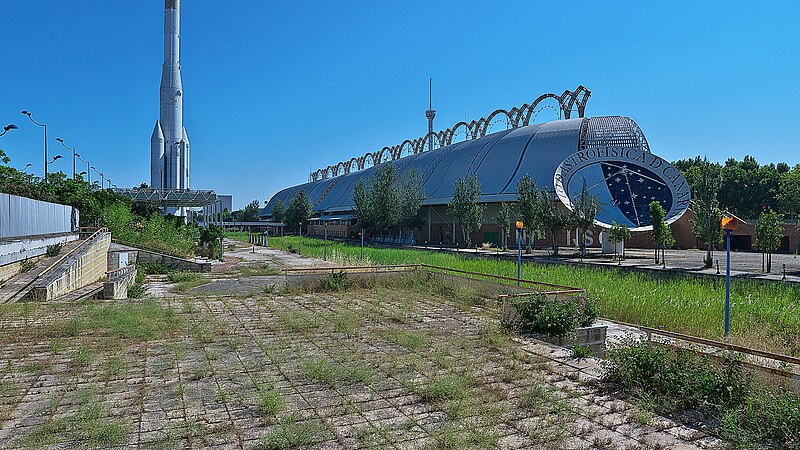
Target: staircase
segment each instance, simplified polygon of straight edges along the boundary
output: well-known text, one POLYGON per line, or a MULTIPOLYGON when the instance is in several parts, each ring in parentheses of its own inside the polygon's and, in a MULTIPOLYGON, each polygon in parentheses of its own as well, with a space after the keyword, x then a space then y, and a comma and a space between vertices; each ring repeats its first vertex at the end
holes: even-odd
POLYGON ((60 254, 52 257, 46 256, 38 261, 33 269, 27 272, 21 273, 10 279, 0 287, 0 303, 10 303, 18 301, 25 297, 32 289, 36 281, 56 266, 77 249, 84 241, 78 240, 64 244, 60 254))

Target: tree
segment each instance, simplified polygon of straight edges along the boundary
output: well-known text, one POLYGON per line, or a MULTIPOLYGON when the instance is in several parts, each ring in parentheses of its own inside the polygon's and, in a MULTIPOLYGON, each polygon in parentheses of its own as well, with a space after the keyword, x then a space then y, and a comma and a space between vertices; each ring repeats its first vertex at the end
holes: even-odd
POLYGON ((585 233, 588 228, 593 225, 596 216, 599 208, 597 196, 589 195, 584 178, 581 191, 576 199, 573 203, 573 207, 569 219, 570 223, 579 230, 579 241, 581 256, 585 256, 586 252, 585 245, 585 233))
POLYGON ((424 198, 421 177, 417 171, 409 170, 402 178, 398 175, 394 163, 385 163, 380 165, 366 183, 362 180, 358 181, 354 187, 353 200, 355 205, 354 212, 354 219, 361 227, 372 233, 384 234, 392 230, 400 228, 401 233, 403 227, 413 229, 421 227, 425 222, 424 218, 421 213, 421 203, 424 198))
POLYGON ((510 219, 511 209, 508 203, 501 202, 499 208, 498 213, 495 217, 496 222, 498 226, 501 230, 501 241, 500 245, 503 250, 507 250, 507 243, 506 234, 509 230, 511 221, 510 219))
POLYGON ((218 251, 220 239, 224 236, 224 228, 221 226, 213 224, 209 224, 209 225, 201 229, 199 241, 202 246, 209 248, 211 257, 219 257, 218 251))
POLYGON ((425 218, 422 216, 421 203, 424 198, 424 194, 422 186, 422 179, 418 172, 412 169, 406 173, 404 180, 400 184, 400 221, 399 226, 411 229, 418 229, 425 225, 425 218))
MULTIPOLYGON (((541 212, 540 210, 541 204, 540 200, 541 194, 534 180, 528 174, 524 174, 520 179, 517 185, 517 207, 525 228, 529 236, 533 236, 535 241, 536 232, 541 224, 541 212)), ((526 253, 531 253, 531 239, 527 239, 526 253)))
POLYGON ((665 212, 662 205, 658 201, 654 201, 649 204, 649 210, 651 219, 651 223, 653 228, 652 233, 653 246, 655 247, 655 263, 658 264, 659 260, 659 250, 661 250, 661 255, 663 263, 665 264, 665 249, 672 247, 675 243, 675 239, 673 238, 671 229, 665 220, 665 212))
POLYGON ((286 217, 286 208, 284 204, 281 200, 276 200, 273 206, 271 213, 272 221, 278 223, 283 223, 286 217))
POLYGON ((616 244, 622 242, 623 244, 623 252, 620 259, 625 259, 624 254, 624 242, 631 237, 631 233, 630 229, 626 226, 618 224, 613 220, 609 232, 609 241, 615 244, 615 255, 616 257, 617 249, 616 244))
POLYGON ((398 191, 397 172, 394 163, 385 163, 379 165, 377 169, 370 179, 369 195, 372 214, 372 227, 377 233, 385 234, 389 231, 394 229, 400 223, 400 208, 401 202, 400 195, 398 191))
POLYGON ((312 206, 308 196, 304 191, 300 191, 294 195, 294 196, 290 202, 286 212, 286 219, 291 230, 292 229, 297 226, 299 230, 312 215, 312 206))
POLYGON ((552 243, 553 255, 557 255, 559 250, 557 240, 557 236, 568 223, 568 214, 554 201, 552 193, 545 188, 541 188, 536 198, 536 208, 540 222, 545 229, 551 233, 552 243))
POLYGON ((253 222, 258 221, 258 214, 260 210, 260 203, 258 200, 254 200, 244 208, 239 216, 239 220, 243 222, 253 222))
POLYGON ((766 255, 766 271, 771 273, 771 256, 773 251, 777 250, 780 246, 783 235, 783 231, 781 223, 781 216, 774 211, 762 212, 755 225, 755 247, 762 251, 762 262, 766 255))
POLYGON ((481 187, 477 176, 473 173, 462 177, 455 183, 453 197, 448 206, 448 213, 455 222, 461 224, 464 238, 467 247, 471 246, 470 232, 479 229, 482 223, 486 205, 477 202, 481 194, 481 187))
POLYGON ((369 190, 363 180, 359 180, 355 185, 353 197, 355 206, 353 213, 354 221, 362 228, 370 230, 374 227, 374 212, 372 208, 372 203, 369 190))
POLYGON ((782 211, 789 214, 791 218, 797 218, 800 211, 800 165, 796 165, 791 171, 784 173, 780 180, 777 199, 782 211))
POLYGON ((692 209, 695 216, 690 220, 694 236, 706 244, 707 250, 704 262, 705 268, 713 267, 713 249, 722 243, 722 232, 721 227, 722 211, 719 206, 718 195, 722 182, 720 167, 711 163, 707 159, 703 159, 697 167, 697 176, 691 185, 694 196, 692 209))

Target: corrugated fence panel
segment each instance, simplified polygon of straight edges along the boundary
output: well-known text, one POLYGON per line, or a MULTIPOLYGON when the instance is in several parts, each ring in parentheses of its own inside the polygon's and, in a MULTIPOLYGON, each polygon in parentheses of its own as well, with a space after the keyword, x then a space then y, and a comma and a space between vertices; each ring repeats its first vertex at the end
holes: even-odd
POLYGON ((76 231, 79 221, 79 214, 76 208, 74 212, 75 217, 73 221, 73 207, 64 205, 41 201, 13 195, 0 193, 0 238, 12 238, 39 235, 65 233, 76 231))

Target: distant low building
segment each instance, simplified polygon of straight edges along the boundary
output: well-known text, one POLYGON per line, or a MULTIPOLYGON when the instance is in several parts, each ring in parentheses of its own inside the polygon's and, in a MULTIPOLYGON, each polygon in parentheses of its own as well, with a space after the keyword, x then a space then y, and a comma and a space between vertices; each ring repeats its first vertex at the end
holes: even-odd
MULTIPOLYGON (((619 116, 559 120, 509 129, 392 160, 400 176, 413 169, 422 176, 424 196, 422 206, 427 222, 424 228, 376 238, 383 241, 401 243, 461 244, 464 240, 460 225, 454 223, 447 213, 456 181, 468 174, 476 174, 483 190, 479 201, 487 205, 482 228, 470 234, 471 242, 498 244, 502 233, 495 220, 500 202, 515 202, 517 185, 522 176, 529 174, 538 186, 549 190, 562 207, 567 208, 584 187, 599 200, 598 222, 608 226, 613 221, 635 230, 628 246, 644 248, 651 247, 649 204, 657 200, 665 209, 679 248, 693 248, 703 245, 692 235, 689 219, 690 190, 683 175, 667 161, 653 154, 643 132, 631 118, 619 116)), ((280 200, 287 206, 298 192, 305 191, 313 206, 313 217, 304 233, 320 236, 328 223, 328 236, 356 238, 359 231, 352 218, 354 208, 353 191, 359 181, 367 182, 378 164, 360 170, 351 169, 342 175, 327 177, 281 190, 272 197, 260 214, 261 219, 269 220, 275 203, 280 200)), ((745 226, 734 234, 735 248, 748 249, 752 247, 751 227, 745 226)), ((589 247, 600 247, 602 226, 594 226, 584 236, 589 247)), ((564 230, 556 238, 562 246, 578 245, 576 231, 564 230)), ((787 226, 784 250, 797 248, 797 238, 793 228, 787 226)), ((510 245, 514 244, 514 229, 505 232, 510 245)), ((549 245, 552 237, 548 236, 538 242, 541 247, 549 245)))

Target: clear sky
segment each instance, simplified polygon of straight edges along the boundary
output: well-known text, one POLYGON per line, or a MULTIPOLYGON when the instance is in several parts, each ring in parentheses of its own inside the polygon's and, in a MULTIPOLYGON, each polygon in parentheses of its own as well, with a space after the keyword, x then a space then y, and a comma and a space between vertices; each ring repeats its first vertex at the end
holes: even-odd
MULTIPOLYGON (((654 152, 670 160, 704 154, 717 161, 752 153, 760 162, 800 163, 800 145, 797 140, 800 67, 800 34, 796 30, 800 2, 557 2, 265 1, 182 0, 182 60, 185 123, 192 146, 191 186, 233 194, 236 209, 255 199, 263 201, 282 188, 306 181, 310 170, 425 134, 429 76, 433 78, 437 130, 467 118, 476 119, 496 109, 521 105, 546 92, 560 92, 583 84, 592 90, 586 115, 630 115, 642 128, 654 152)), ((0 138, 0 147, 12 156, 15 168, 31 162, 34 173, 42 173, 42 134, 20 111, 25 109, 48 125, 49 148, 66 156, 51 167, 71 174, 71 162, 54 138, 61 137, 121 187, 149 181, 149 139, 158 114, 160 72, 163 59, 163 0, 109 1, 5 0, 0 13, 0 123, 14 122, 21 128, 0 138)))

